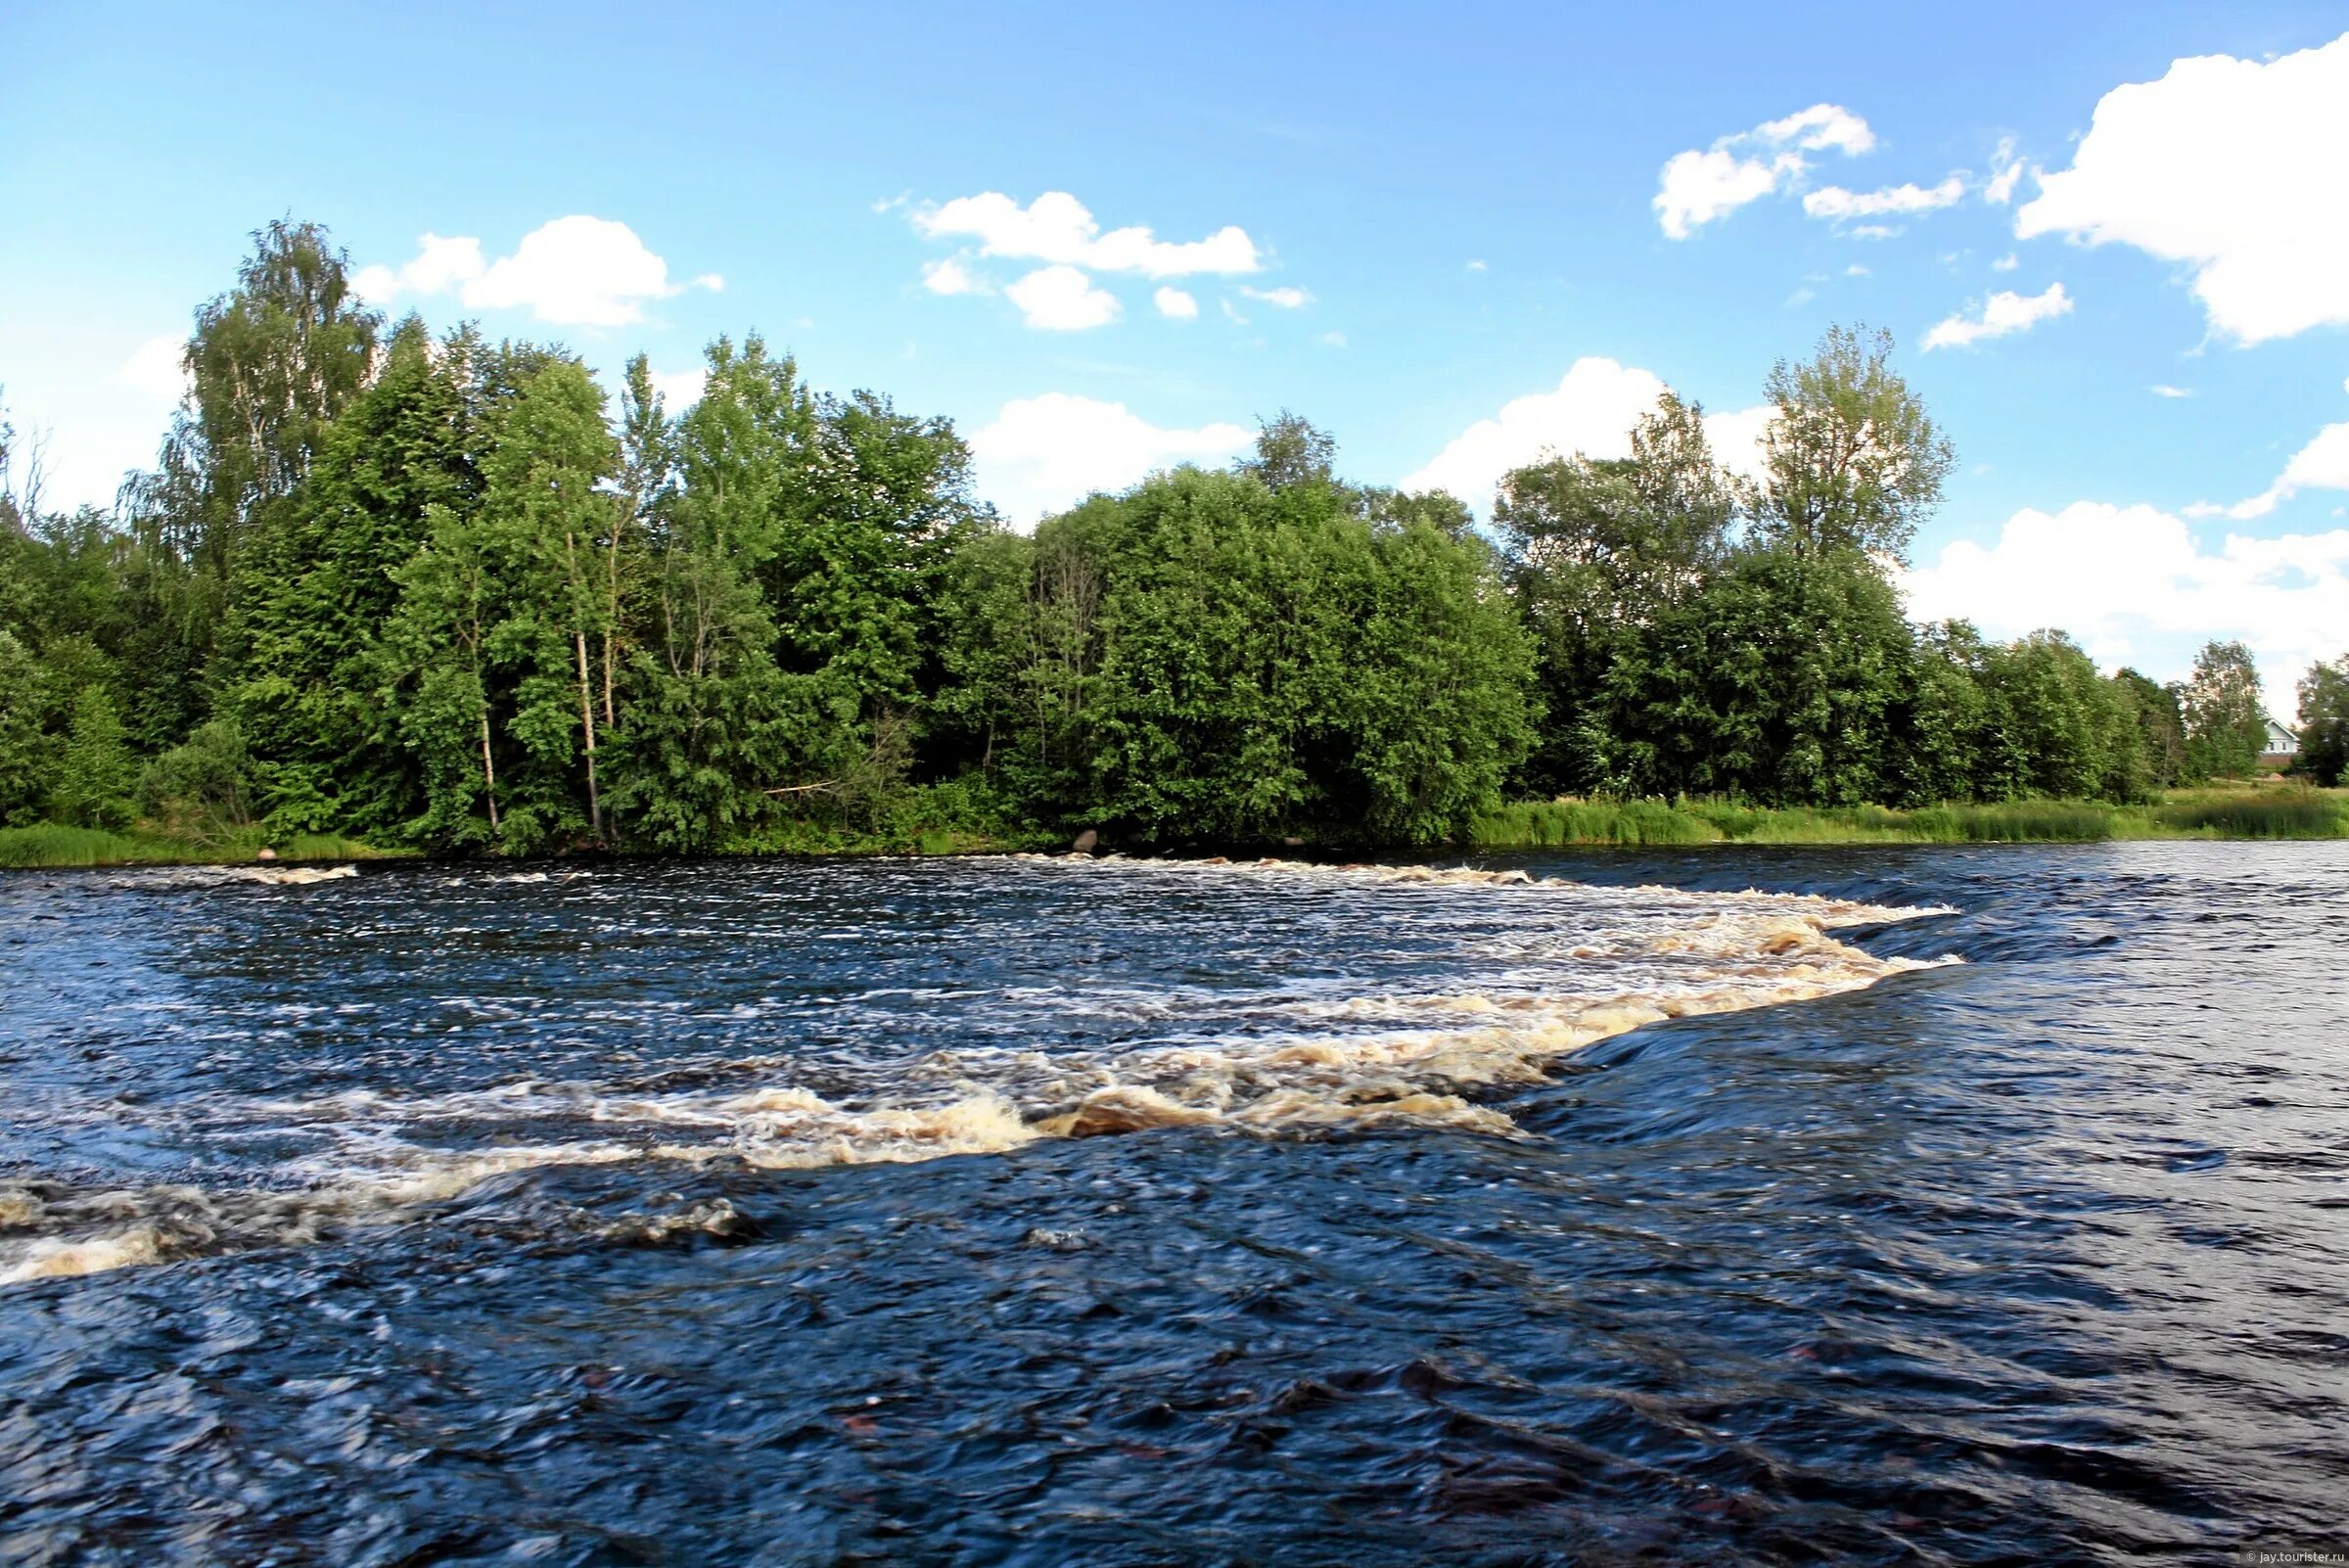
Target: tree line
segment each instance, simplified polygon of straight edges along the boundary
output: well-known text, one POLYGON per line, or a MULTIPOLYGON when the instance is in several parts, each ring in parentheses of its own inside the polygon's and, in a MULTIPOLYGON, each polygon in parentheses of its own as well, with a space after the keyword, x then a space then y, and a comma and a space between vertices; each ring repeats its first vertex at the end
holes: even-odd
MULTIPOLYGON (((904 413, 874 392, 821 393, 757 336, 712 344, 700 396, 670 408, 639 355, 612 395, 568 349, 386 320, 351 294, 345 259, 317 226, 279 221, 260 231, 233 288, 199 310, 183 360, 190 387, 150 471, 131 477, 113 511, 42 507, 35 451, 0 425, 0 826, 44 820, 178 834, 342 832, 388 844, 521 854, 598 847, 678 853, 803 847, 931 827, 1030 835, 1095 827, 1132 843, 1305 839, 1436 843, 1507 794, 1718 795, 1771 805, 2144 795, 2169 783, 2248 769, 2262 743, 2258 680, 2240 645, 2212 645, 2186 684, 2104 675, 2060 632, 1991 644, 1963 623, 1911 626, 1891 576, 1954 461, 1950 443, 1891 365, 1889 339, 1841 329, 1767 383, 1776 410, 1758 478, 1731 477, 1708 447, 1700 408, 1669 396, 1635 430, 1628 458, 1550 457, 1506 476, 1486 530, 1457 499, 1345 483, 1326 435, 1284 412, 1229 471, 1177 468, 1016 532, 972 497, 969 451, 946 420, 904 413)), ((2312 746, 2337 776, 2349 660, 2311 672, 2312 746)))

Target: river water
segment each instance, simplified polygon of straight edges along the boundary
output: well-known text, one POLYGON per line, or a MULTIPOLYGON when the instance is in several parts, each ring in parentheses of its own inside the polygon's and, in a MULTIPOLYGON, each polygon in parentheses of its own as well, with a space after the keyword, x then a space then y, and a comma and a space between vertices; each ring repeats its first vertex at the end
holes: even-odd
POLYGON ((2226 1561, 2239 1547, 2349 1547, 2349 845, 2137 844, 2101 847, 1549 853, 1391 869, 1024 858, 492 868, 405 865, 318 880, 185 870, 0 875, 0 1556, 38 1563, 1071 1564, 2226 1561))

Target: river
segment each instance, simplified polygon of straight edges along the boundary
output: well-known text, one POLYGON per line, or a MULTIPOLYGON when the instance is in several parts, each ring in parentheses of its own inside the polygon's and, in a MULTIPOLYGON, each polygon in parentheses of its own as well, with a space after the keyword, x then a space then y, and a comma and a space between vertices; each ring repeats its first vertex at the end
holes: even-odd
POLYGON ((242 869, 0 874, 0 1556, 31 1563, 1414 1564, 2226 1561, 2240 1546, 2349 1546, 2349 845, 2142 844, 2086 847, 1552 853, 1387 868, 1041 858, 369 868, 317 880, 242 869))

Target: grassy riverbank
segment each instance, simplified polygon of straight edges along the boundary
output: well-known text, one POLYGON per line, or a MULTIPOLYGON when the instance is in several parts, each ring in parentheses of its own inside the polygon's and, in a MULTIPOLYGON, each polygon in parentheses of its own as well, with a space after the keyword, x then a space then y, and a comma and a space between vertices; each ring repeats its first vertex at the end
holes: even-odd
POLYGON ((331 835, 302 835, 267 842, 257 830, 204 840, 173 837, 136 829, 121 833, 53 824, 40 824, 0 830, 0 868, 69 868, 144 864, 225 864, 253 862, 265 847, 282 862, 394 858, 407 852, 378 849, 356 840, 331 835))
POLYGON ((2169 791, 2159 802, 2125 806, 2074 801, 2032 801, 1898 809, 1876 807, 1768 808, 1703 800, 1607 802, 1568 800, 1511 805, 1475 819, 1468 843, 1481 849, 1605 845, 1672 846, 1716 843, 1820 845, 1863 843, 2066 843, 2165 839, 2318 839, 2349 836, 2349 793, 2284 785, 2224 787, 2169 791))

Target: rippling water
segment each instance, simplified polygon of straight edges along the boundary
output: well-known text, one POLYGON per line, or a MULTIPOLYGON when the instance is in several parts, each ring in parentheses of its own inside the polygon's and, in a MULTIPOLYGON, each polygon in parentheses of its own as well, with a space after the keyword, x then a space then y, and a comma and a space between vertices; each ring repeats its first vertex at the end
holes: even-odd
POLYGON ((1080 1563, 2020 1562, 2222 1558, 2238 1545, 2349 1543, 2349 846, 2191 845, 1497 857, 1481 872, 1006 860, 470 869, 412 865, 296 885, 223 871, 0 877, 0 1558, 37 1562, 1080 1563))

